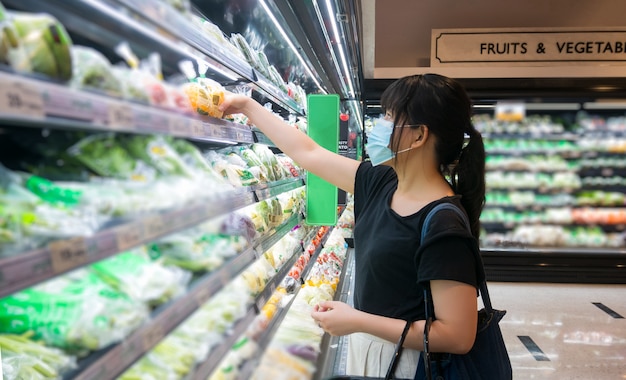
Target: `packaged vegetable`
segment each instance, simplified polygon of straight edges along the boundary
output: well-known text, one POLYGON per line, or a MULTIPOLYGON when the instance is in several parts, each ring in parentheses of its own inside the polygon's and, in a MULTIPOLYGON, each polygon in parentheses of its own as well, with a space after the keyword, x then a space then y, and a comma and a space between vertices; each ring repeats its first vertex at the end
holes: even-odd
POLYGON ((205 156, 215 170, 225 178, 233 185, 237 187, 248 186, 254 185, 259 183, 258 177, 254 175, 252 171, 243 166, 236 165, 229 162, 227 157, 220 154, 214 151, 208 151, 205 156))
POLYGON ((147 163, 156 169, 161 175, 179 175, 191 178, 194 176, 193 170, 189 168, 175 150, 169 143, 170 139, 164 136, 152 135, 145 136, 143 135, 133 135, 120 138, 121 143, 132 156, 136 159, 147 163))
POLYGON ((138 75, 137 70, 131 68, 119 66, 116 65, 111 68, 113 74, 121 86, 121 91, 123 98, 129 100, 145 104, 149 104, 151 99, 148 93, 142 83, 138 82, 137 77, 138 75))
POLYGON ((164 303, 184 293, 191 278, 191 274, 177 267, 165 266, 159 262, 151 260, 144 247, 118 254, 110 258, 91 265, 90 270, 97 274, 101 279, 118 291, 122 292, 134 300, 152 306, 164 303))
POLYGON ((115 74, 110 62, 103 54, 92 48, 88 47, 74 45, 71 50, 73 66, 72 77, 70 84, 74 87, 79 89, 98 90, 112 96, 119 97, 123 97, 123 86, 119 79, 115 74))
POLYGON ((187 95, 191 104, 192 109, 195 109, 199 114, 206 115, 217 118, 223 118, 223 112, 218 108, 224 100, 224 89, 219 83, 207 78, 196 78, 195 81, 183 85, 183 90, 187 95))
POLYGON ((30 331, 34 332, 34 339, 43 340, 46 344, 64 349, 78 355, 107 346, 122 339, 144 322, 148 314, 147 308, 112 288, 91 272, 84 270, 78 270, 73 272, 11 295, 0 300, 0 332, 16 334, 20 334, 30 331))
POLYGON ((142 160, 136 159, 124 148, 119 140, 111 133, 100 134, 92 135, 83 139, 68 149, 68 153, 72 156, 76 158, 100 176, 129 179, 143 181, 153 180, 156 174, 155 170, 142 160))
MULTIPOLYGON (((12 23, 18 39, 25 52, 30 64, 30 70, 36 73, 40 73, 51 77, 60 79, 65 81, 70 79, 72 75, 72 64, 73 60, 70 51, 72 46, 72 42, 67 32, 61 23, 50 15, 42 13, 37 14, 33 13, 10 12, 8 22, 12 23)), ((20 69, 19 64, 15 69, 20 69)))

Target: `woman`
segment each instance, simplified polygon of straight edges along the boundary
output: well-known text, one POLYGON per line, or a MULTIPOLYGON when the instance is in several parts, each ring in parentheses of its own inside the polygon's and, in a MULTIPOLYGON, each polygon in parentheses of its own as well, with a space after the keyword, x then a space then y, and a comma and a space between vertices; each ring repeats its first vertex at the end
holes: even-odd
POLYGON ((430 287, 436 318, 430 329, 430 346, 432 351, 462 354, 469 351, 475 339, 477 320, 477 291, 476 264, 473 254, 479 234, 479 217, 485 197, 484 168, 485 153, 482 139, 471 123, 471 103, 463 87, 457 81, 435 74, 426 74, 402 78, 390 85, 381 98, 385 116, 377 120, 366 145, 371 161, 360 162, 325 150, 301 132, 283 123, 257 103, 247 97, 229 94, 221 107, 225 113, 243 113, 283 151, 304 168, 346 191, 355 194, 355 275, 354 308, 342 302, 321 302, 311 314, 325 331, 333 335, 350 335, 347 375, 384 376, 398 339, 408 319, 413 322, 404 344, 405 349, 396 372, 397 377, 413 377, 423 345, 424 311, 423 288, 430 287), (441 210, 432 221, 424 242, 420 242, 421 227, 427 212, 440 202, 453 202, 467 212, 471 226, 471 233, 465 229, 462 220, 452 212, 441 210), (464 145, 466 134, 470 140, 464 145))

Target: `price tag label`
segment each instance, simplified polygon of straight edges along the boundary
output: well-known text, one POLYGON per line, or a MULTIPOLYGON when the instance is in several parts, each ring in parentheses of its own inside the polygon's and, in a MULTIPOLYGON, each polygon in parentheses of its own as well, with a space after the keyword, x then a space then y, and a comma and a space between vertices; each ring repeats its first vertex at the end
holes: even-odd
POLYGON ((88 262, 88 250, 84 238, 72 238, 74 239, 61 240, 52 242, 48 245, 53 271, 56 273, 62 273, 74 268, 84 265, 88 262))
POLYGON ((261 295, 257 300, 256 306, 259 312, 260 312, 265 304, 266 304, 267 300, 265 295, 261 295))
POLYGON ((167 231, 167 227, 165 222, 162 217, 157 215, 157 216, 150 217, 144 220, 145 231, 148 237, 152 237, 159 236, 167 231))
POLYGON ((132 107, 126 104, 120 103, 110 103, 108 107, 108 126, 113 129, 131 129, 134 125, 134 115, 132 107))
POLYGON ((138 224, 132 224, 134 225, 125 226, 117 231, 117 238, 116 238, 118 250, 121 252, 141 244, 144 240, 144 237, 142 225, 138 224))
POLYGON ((181 136, 189 136, 191 132, 191 122, 187 117, 174 116, 169 118, 169 128, 170 132, 174 135, 181 136))
POLYGON ((45 116, 44 100, 41 92, 35 85, 17 80, 2 80, 0 83, 0 113, 22 116, 29 118, 43 119, 45 116))
POLYGON ((163 339, 165 335, 163 329, 161 325, 157 323, 153 325, 146 329, 142 337, 143 345, 145 351, 147 351, 154 347, 158 343, 163 339))
POLYGON ((191 123, 191 132, 192 136, 199 137, 206 137, 207 135, 205 131, 204 125, 202 121, 200 120, 192 120, 191 123))
POLYGON ((260 190, 256 190, 256 193, 259 200, 263 200, 267 199, 271 197, 271 190, 268 188, 260 190))

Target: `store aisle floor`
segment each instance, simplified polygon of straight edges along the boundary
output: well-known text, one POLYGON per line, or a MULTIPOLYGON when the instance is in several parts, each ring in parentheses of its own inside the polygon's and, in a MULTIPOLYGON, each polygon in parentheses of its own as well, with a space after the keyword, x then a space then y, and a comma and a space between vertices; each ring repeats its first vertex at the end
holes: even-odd
POLYGON ((494 307, 507 310, 507 314, 501 323, 504 336, 510 356, 515 380, 537 379, 556 380, 611 380, 626 379, 626 285, 551 284, 533 283, 488 283, 489 289, 494 307))

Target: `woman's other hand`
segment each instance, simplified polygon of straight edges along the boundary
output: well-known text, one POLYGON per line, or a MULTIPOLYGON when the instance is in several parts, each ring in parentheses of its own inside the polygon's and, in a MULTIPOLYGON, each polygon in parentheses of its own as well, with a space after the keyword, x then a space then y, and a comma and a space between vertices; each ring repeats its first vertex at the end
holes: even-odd
POLYGON ((335 336, 341 336, 353 333, 358 331, 358 322, 361 312, 342 302, 336 301, 325 301, 314 306, 314 309, 311 314, 312 318, 329 334, 335 336))

